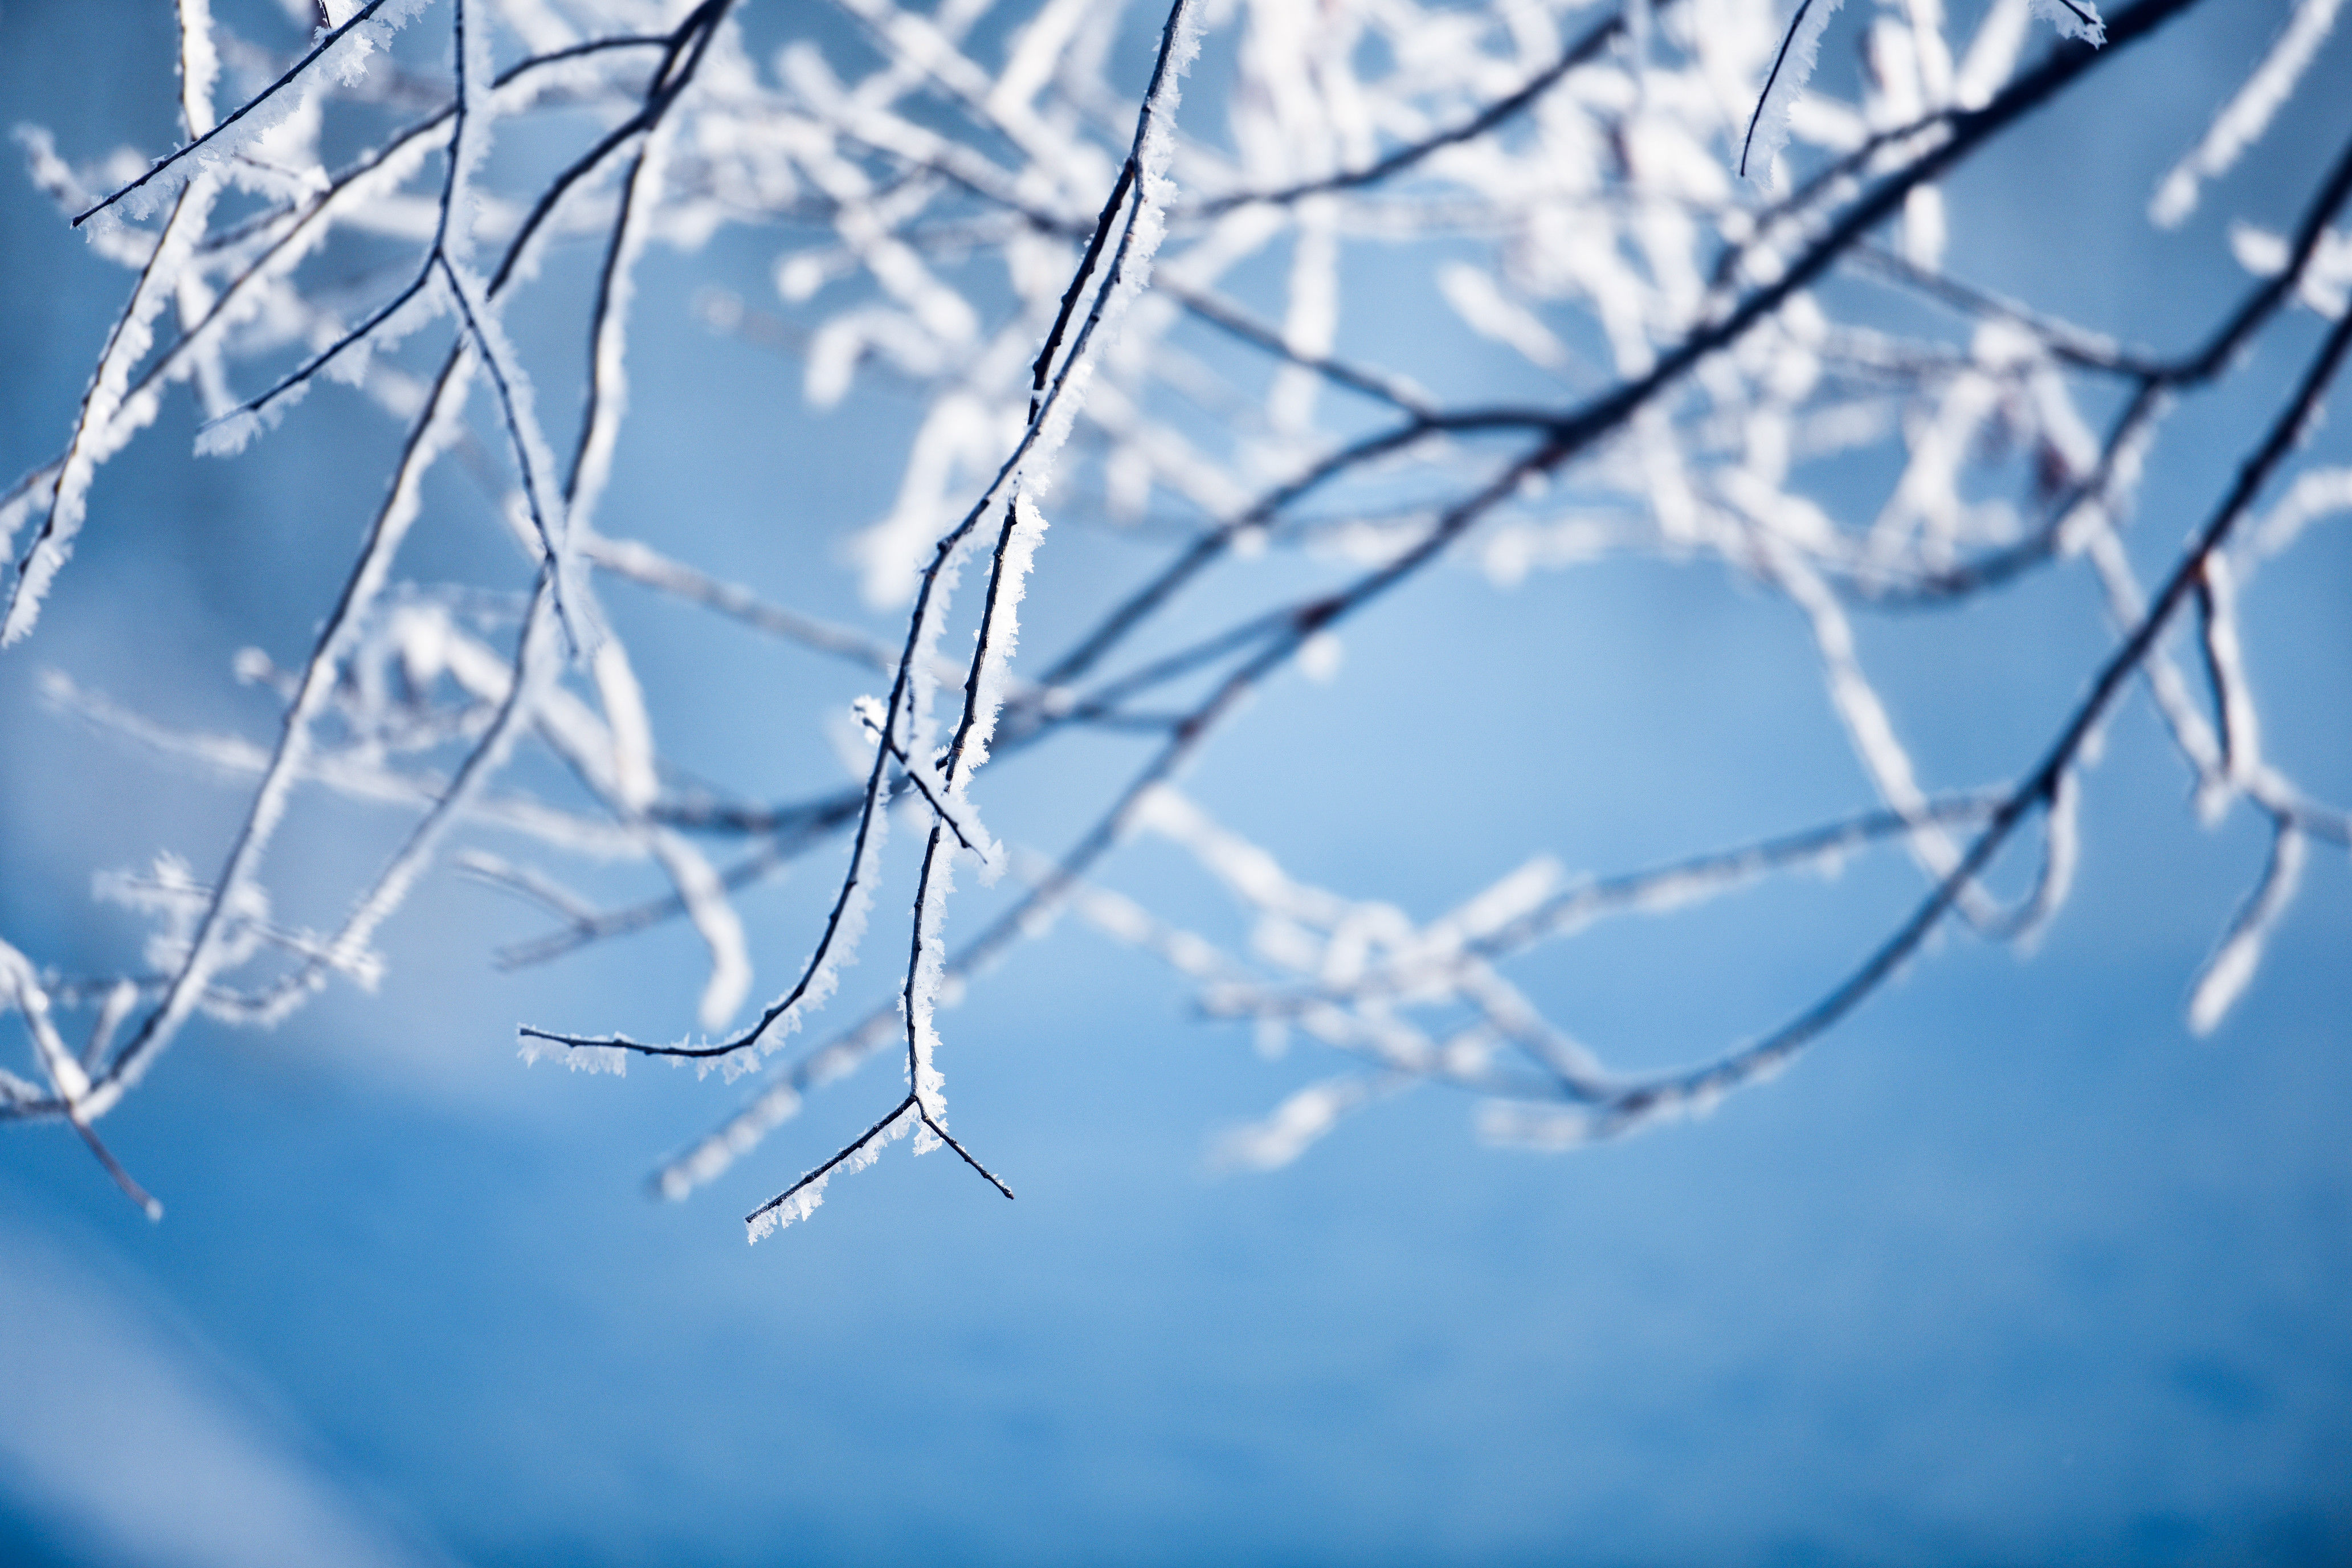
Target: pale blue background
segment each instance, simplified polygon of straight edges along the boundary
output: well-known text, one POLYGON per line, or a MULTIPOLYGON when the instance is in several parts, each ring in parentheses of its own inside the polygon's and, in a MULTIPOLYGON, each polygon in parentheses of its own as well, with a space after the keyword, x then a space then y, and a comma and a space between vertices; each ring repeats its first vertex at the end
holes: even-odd
MULTIPOLYGON (((171 1215, 149 1227, 58 1126, 0 1134, 0 1561, 195 1561, 260 1506, 229 1489, 171 1498, 192 1456, 236 1434, 394 1558, 477 1563, 2336 1563, 2352 1559, 2351 876, 2325 847, 2249 998, 2210 1042, 2181 1026, 2184 988, 2261 862, 2255 826, 2194 826, 2181 773, 2136 699, 2087 786, 2084 865, 2074 903, 2030 961, 1956 936, 1784 1079, 1691 1127, 1558 1160, 1481 1149, 1460 1100, 1425 1092, 1373 1110, 1275 1177, 1205 1177, 1204 1140, 1333 1065, 1306 1050, 1265 1065, 1239 1031, 1193 1023, 1164 970, 1073 927, 1023 954, 947 1020, 956 1125, 1021 1191, 1009 1206, 956 1167, 893 1152, 804 1226, 747 1254, 737 1216, 888 1102, 887 1067, 836 1086, 717 1186, 681 1208, 641 1196, 649 1164, 733 1102, 685 1073, 583 1079, 513 1061, 516 1019, 675 1031, 694 989, 692 941, 670 931, 508 978, 482 956, 531 917, 467 884, 433 880, 388 931, 383 994, 335 992, 274 1035, 194 1028, 105 1130, 171 1215), (187 1521, 179 1552, 126 1546, 122 1512, 187 1521), (213 1436, 153 1419, 155 1380, 192 1391, 213 1436), (21 1457, 50 1448, 99 1487, 63 1487, 21 1457)), ((1708 568, 1615 563, 1497 592, 1468 570, 1441 572, 1350 627, 1337 683, 1277 682, 1191 777, 1198 797, 1310 879, 1432 915, 1539 849, 1604 872, 1836 815, 1865 801, 1793 614, 1708 568), (1355 779, 1344 807, 1303 780, 1355 779)), ((269 708, 224 678, 238 645, 298 658, 376 487, 386 427, 331 388, 237 464, 194 463, 185 401, 100 481, 88 535, 34 642, 0 658, 0 934, 67 969, 120 960, 136 927, 89 897, 88 871, 178 847, 208 873, 241 799, 45 710, 35 679, 48 666, 182 722, 267 734, 269 708)), ((2274 27, 2281 6, 2221 0, 2016 132, 1955 184, 1955 268, 2143 343, 2178 347, 2242 287, 2220 237, 2232 209, 2280 228, 2346 132, 2344 39, 2242 174, 2175 237, 2139 222, 2147 192, 2274 27)), ((866 392, 823 420, 799 409, 793 367, 696 325, 683 301, 702 278, 756 291, 775 240, 752 235, 647 266, 635 423, 606 521, 803 607, 863 616, 825 541, 877 513, 893 486, 908 405, 866 392)), ((1883 859, 1710 911, 1595 931, 1518 972, 1569 1025, 1622 1061, 1670 1061, 1756 1029, 1821 988, 1914 896, 1916 873, 1883 859)), ((1927 775, 1950 784, 2008 776, 2032 757, 2105 646, 2087 583, 2070 573, 1963 609, 1862 628, 1927 775)), ((614 589, 672 747, 698 770, 778 797, 834 780, 811 721, 856 681, 614 589)), ((14 176, 0 187, 0 468, 47 457, 126 284, 14 176)), ((2336 520, 2256 582, 2246 605, 2271 752, 2315 794, 2352 799, 2352 531, 2336 520)), ((12 3, 0 12, 0 111, 51 124, 70 154, 170 139, 164 7, 12 3)), ((2194 404, 2151 475, 2135 548, 2151 574, 2227 482, 2223 466, 2315 341, 2308 315, 2266 342, 2233 388, 2194 404)), ((995 826, 1045 847, 1067 841, 1129 755, 1097 743, 1000 772, 995 826)), ((1144 550, 1074 524, 1055 533, 1026 613, 1033 652, 1066 640, 1079 605, 1142 570, 1144 550)), ((331 896, 397 825, 333 806, 283 841, 284 896, 331 896)), ((1230 936, 1223 900, 1164 850, 1139 847, 1108 878, 1230 936)), ((745 902, 770 987, 830 857, 745 902)), ((411 555, 419 573, 514 570, 464 506, 411 555)), ((1412 354, 1370 309, 1343 317, 1341 348, 1412 354)), ((2344 392, 2314 455, 2347 457, 2344 392)), ((1510 374, 1499 359, 1451 365, 1463 387, 1510 374)))

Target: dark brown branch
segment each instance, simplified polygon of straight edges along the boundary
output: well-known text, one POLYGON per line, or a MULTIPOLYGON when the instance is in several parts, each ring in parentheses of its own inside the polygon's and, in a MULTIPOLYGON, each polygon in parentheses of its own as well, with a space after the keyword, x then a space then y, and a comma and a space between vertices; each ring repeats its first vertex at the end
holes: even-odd
POLYGON ((918 1105, 911 1092, 864 1133, 784 1190, 744 1216, 745 1223, 750 1226, 780 1207, 803 1190, 825 1177, 881 1134, 908 1110, 918 1105))
POLYGON ((1171 219, 1216 216, 1249 204, 1288 205, 1312 195, 1363 187, 1390 179, 1444 148, 1476 139, 1512 118, 1545 93, 1572 69, 1597 58, 1604 47, 1625 29, 1622 14, 1604 19, 1580 36, 1558 58, 1513 92, 1487 106, 1465 122, 1394 151, 1363 168, 1268 191, 1233 193, 1174 209, 1171 219))
POLYGON ((1016 1196, 1007 1184, 978 1161, 928 1112, 922 1112, 923 1124, 944 1143, 957 1153, 976 1172, 988 1181, 1010 1201, 1016 1196))
POLYGON ((215 139, 307 72, 325 53, 381 10, 388 0, 369 0, 352 17, 320 38, 311 49, 267 88, 224 118, 211 130, 156 161, 145 173, 72 218, 72 226, 79 227, 89 217, 114 205, 215 139))
POLYGON ((1800 30, 1815 0, 1801 0, 1790 21, 1759 97, 1742 141, 1738 172, 1743 178, 1747 176, 1749 153, 1756 132, 1800 30))

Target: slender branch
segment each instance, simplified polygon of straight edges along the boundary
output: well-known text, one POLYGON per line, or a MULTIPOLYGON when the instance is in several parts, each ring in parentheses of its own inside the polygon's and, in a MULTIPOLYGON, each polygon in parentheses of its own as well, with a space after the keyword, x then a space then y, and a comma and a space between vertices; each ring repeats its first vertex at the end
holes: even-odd
POLYGON ((922 1116, 923 1124, 944 1143, 964 1160, 967 1164, 989 1182, 1009 1200, 1016 1196, 1007 1184, 980 1162, 926 1110, 922 1116))
POLYGON ((389 0, 369 0, 341 26, 325 32, 313 47, 270 85, 227 115, 208 131, 160 159, 144 173, 72 218, 73 226, 80 226, 87 219, 123 200, 193 153, 213 142, 265 103, 305 75, 319 60, 356 30, 364 26, 389 0))
POLYGON ((2126 683, 2151 652, 2182 604, 2193 595, 2207 559, 2223 544, 2315 414, 2323 394, 2352 346, 2352 312, 2336 321, 2257 449, 2243 463, 2234 484, 2183 553, 2141 620, 2103 665, 2044 756, 2010 792, 1957 866, 1863 963, 1811 1006, 1762 1039, 1695 1070, 1649 1080, 1622 1092, 1601 1109, 1588 1135, 1614 1136, 1664 1113, 1720 1094, 1784 1064, 1865 1000, 1913 954, 2033 807, 2046 804, 2126 683))
POLYGON ((1578 67, 1591 62, 1626 28, 1622 13, 1603 19, 1575 38, 1560 56, 1517 89, 1461 123, 1398 149, 1362 168, 1267 191, 1233 193, 1175 208, 1171 216, 1182 219, 1217 216, 1247 205, 1289 205, 1310 196, 1364 187, 1389 180, 1445 148, 1482 137, 1516 116, 1578 67))
POLYGON ((124 1194, 142 1209, 151 1222, 160 1222, 163 1215, 163 1206, 121 1163, 99 1137, 88 1120, 78 1108, 68 1104, 67 1116, 76 1132, 124 1194))
POLYGON ((1815 0, 1801 0, 1785 31, 1743 136, 1738 168, 1742 178, 1747 177, 1749 154, 1758 128, 1801 28, 1815 0))
POLYGON ((783 1191, 744 1215, 746 1226, 755 1225, 765 1216, 780 1209, 801 1192, 820 1182, 873 1142, 908 1110, 918 1108, 915 1097, 910 1093, 865 1132, 783 1191))

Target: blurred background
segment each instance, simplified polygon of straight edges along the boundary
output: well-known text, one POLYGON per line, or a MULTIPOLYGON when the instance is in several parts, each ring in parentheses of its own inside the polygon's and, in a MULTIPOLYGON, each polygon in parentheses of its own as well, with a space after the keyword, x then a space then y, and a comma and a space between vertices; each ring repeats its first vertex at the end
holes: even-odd
MULTIPOLYGON (((678 1033, 699 974, 692 934, 668 928, 509 974, 488 961, 538 918, 481 887, 437 875, 386 928, 379 991, 337 986, 275 1033, 193 1027, 104 1129, 169 1215, 151 1226, 59 1124, 0 1129, 0 1559, 13 1563, 2341 1563, 2352 1560, 2352 875, 2324 845, 2251 993, 2210 1039, 2183 1026, 2184 991, 2259 868, 2265 837, 2242 809, 2209 832, 2143 699, 2129 701, 2087 784, 2075 897, 2029 959, 1954 932, 1790 1074, 1699 1122, 1555 1158, 1480 1146, 1465 1100, 1426 1088, 1372 1108, 1274 1175, 1213 1174, 1211 1141, 1331 1068, 1307 1046, 1263 1061, 1244 1027, 1202 1021, 1159 963, 1065 921, 944 1016, 955 1126, 1021 1194, 1010 1205, 960 1168, 893 1151, 806 1223, 746 1253, 739 1215, 864 1127, 898 1090, 887 1061, 828 1090, 711 1189, 679 1205, 648 1199, 645 1174, 741 1092, 642 1064, 623 1080, 521 1066, 515 1023, 678 1033)), ((1336 675, 1280 677, 1187 776, 1189 792, 1308 881, 1433 917, 1539 851, 1610 873, 1867 806, 1797 615, 1712 566, 1618 560, 1498 586, 1471 563, 1443 568, 1348 627, 1336 675)), ((177 850, 208 876, 243 808, 242 792, 46 706, 44 669, 185 727, 269 737, 272 700, 227 678, 242 646, 299 660, 377 493, 394 427, 331 388, 236 462, 193 459, 187 399, 100 476, 89 526, 34 639, 0 656, 0 934, 67 973, 118 963, 143 928, 91 896, 91 874, 177 850)), ((2243 286, 2225 237, 2232 213, 2283 229, 2345 134, 2346 37, 2233 181, 2178 232, 2146 225, 2147 195, 2277 30, 2283 5, 2210 4, 2007 138, 1955 180, 1951 268, 2133 342, 2181 347, 2243 286)), ((640 284, 632 419, 604 517, 724 577, 889 637, 836 542, 888 508, 915 405, 869 380, 830 413, 806 410, 792 358, 704 324, 698 289, 769 300, 772 239, 737 230, 694 257, 650 252, 640 284)), ((1704 1056, 1820 992, 1916 898, 1916 870, 1885 854, 1696 912, 1602 928, 1522 965, 1521 983, 1630 1066, 1704 1056)), ((2033 758, 2108 644, 2078 572, 1933 615, 1865 618, 1863 647, 1929 775, 1961 784, 2013 776, 2033 758)), ((839 780, 814 721, 862 683, 618 586, 611 592, 670 750, 689 766, 776 798, 839 780)), ((0 112, 49 127, 70 158, 173 144, 173 20, 162 4, 9 0, 0 10, 0 112)), ((21 176, 0 183, 0 465, 12 477, 53 453, 127 285, 21 176)), ((2352 796, 2352 531, 2334 521, 2248 590, 2249 653, 2272 755, 2322 799, 2352 796)), ((2308 312, 2272 332, 2242 375, 2186 409, 2146 483, 2133 547, 2147 575, 2205 515, 2316 338, 2308 312)), ((1003 763, 980 796, 1008 839, 1065 845, 1139 754, 1106 741, 1003 763)), ((1024 612, 1025 647, 1054 647, 1165 547, 1136 531, 1057 519, 1024 612)), ((327 802, 282 842, 280 887, 332 891, 392 842, 396 817, 327 802)), ((1235 922, 1218 889, 1167 847, 1143 842, 1103 875, 1206 931, 1235 922)), ((768 994, 835 862, 825 852, 742 900, 768 994)), ((415 572, 517 571, 511 550, 473 523, 419 532, 415 572)), ((1338 338, 1411 363, 1415 326, 1352 306, 1338 338)), ((760 3, 744 18, 762 46, 836 26, 813 5, 760 3)), ((888 990, 878 959, 844 987, 843 1019, 888 990)), ((2349 458, 2343 389, 2313 455, 2349 458)), ((222 16, 282 47, 291 28, 223 3, 222 16)), ((1147 59, 1153 18, 1130 17, 1119 47, 1147 59)))

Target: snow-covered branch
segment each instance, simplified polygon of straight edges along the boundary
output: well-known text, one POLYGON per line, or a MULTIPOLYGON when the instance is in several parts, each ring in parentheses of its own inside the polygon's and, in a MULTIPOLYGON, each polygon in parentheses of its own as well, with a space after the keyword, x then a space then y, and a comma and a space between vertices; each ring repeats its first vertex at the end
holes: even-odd
MULTIPOLYGON (((134 281, 52 456, 0 497, 7 658, 23 659, 44 602, 106 588, 60 569, 106 506, 103 470, 189 384, 204 453, 340 437, 307 395, 346 383, 400 432, 361 537, 300 655, 247 650, 235 673, 280 707, 268 742, 131 711, 57 674, 52 703, 246 803, 226 842, 106 884, 157 928, 136 959, 69 981, 0 943, 0 1005, 24 1019, 30 1058, 0 1079, 0 1119, 65 1119, 129 1192, 149 1201, 92 1131, 192 1022, 276 1023, 331 983, 376 984, 375 939, 439 858, 549 921, 499 951, 502 964, 540 963, 684 919, 709 961, 641 1038, 593 1018, 522 1030, 524 1056, 616 1071, 635 1057, 766 1077, 654 1180, 672 1198, 714 1180, 843 1074, 891 1049, 906 1076, 886 1111, 747 1216, 756 1240, 905 1134, 1010 1190, 948 1128, 940 1020, 986 971, 1066 912, 1166 962, 1208 1018, 1246 1021, 1269 1049, 1296 1035, 1351 1058, 1220 1144, 1222 1163, 1266 1169, 1416 1084, 1473 1094, 1487 1138, 1565 1148, 1698 1110, 1782 1068, 1874 994, 1957 913, 1979 939, 2027 945, 2063 913, 2084 856, 2097 741, 2130 693, 2146 691, 2209 822, 2242 805, 2268 828, 2270 853, 2191 991, 2187 1023, 2210 1029, 2249 984, 2317 845, 2352 838, 2346 814, 2286 776, 2256 671, 2262 563, 2352 504, 2344 466, 2300 457, 2352 333, 2352 146, 2231 248, 2250 279, 2198 309, 2187 348, 2151 350, 1967 276, 1956 173, 1990 148, 2052 134, 2041 111, 2094 79, 2129 78, 2198 0, 2000 0, 1961 27, 1931 5, 1853 16, 1833 0, 1338 5, 1182 0, 1129 28, 1119 5, 840 3, 852 26, 754 58, 729 0, 374 0, 275 53, 181 5, 180 144, 138 173, 23 138, 33 178, 134 281), (1461 565, 1500 583, 1625 552, 1723 570, 1790 610, 1843 735, 1841 818, 1593 879, 1538 855, 1450 911, 1417 921, 1380 887, 1312 888, 1179 787, 1183 772, 1288 670, 1323 677, 1398 594, 1461 565), (707 321, 798 357, 801 395, 822 410, 869 383, 909 404, 887 505, 844 523, 869 620, 809 613, 806 578, 707 571, 658 516, 601 521, 627 464, 689 460, 631 448, 642 295, 728 227, 775 247, 772 300, 712 292, 707 321), (1539 1005, 1534 976, 1596 921, 1672 911, 1884 847, 1906 850, 1919 891, 1804 1009, 1681 1070, 1628 1072, 1539 1005), (1938 778, 1873 666, 1871 625, 2079 572, 2116 638, 2044 740, 1999 784, 1938 778), (793 796, 751 766, 710 784, 664 752, 684 721, 600 605, 612 582, 876 686, 805 740, 852 776, 793 796), (2126 542, 2139 508, 2186 528, 2186 490, 2140 493, 2175 410, 2222 385, 2306 310, 2322 338, 2162 578, 2144 587, 2126 542), (325 793, 402 816, 394 847, 319 913, 280 909, 270 852, 286 821, 325 793), (1233 897, 1239 940, 1188 930, 1114 883, 1138 835, 1173 843, 1233 897), (1124 759, 1050 856, 1011 848, 988 826, 1026 778, 1081 779, 1077 736, 1124 759), (410 581, 409 534, 443 504, 524 560, 465 584, 410 581), (836 856, 801 930, 760 927, 735 899, 786 868, 836 856), (877 920, 892 932, 891 977, 837 1033, 792 1040, 845 985, 877 920), (1061 575, 1062 540, 1089 531, 1131 542, 1142 563, 1061 575), (1815 54, 1850 28, 1864 48, 1854 102, 1812 87, 1815 54), (564 865, 584 859, 642 880, 589 897, 564 865), (1178 89, 1199 51, 1214 60, 1178 125, 1178 89), (444 456, 479 493, 437 500, 444 456), (886 865, 894 823, 921 849, 886 865), (950 899, 960 857, 985 888, 950 899)), ((2227 182, 2310 75, 2340 7, 2301 0, 2155 198, 2167 226, 2227 182)), ((1280 786, 1398 823, 1425 811, 1312 756, 1280 786)))

